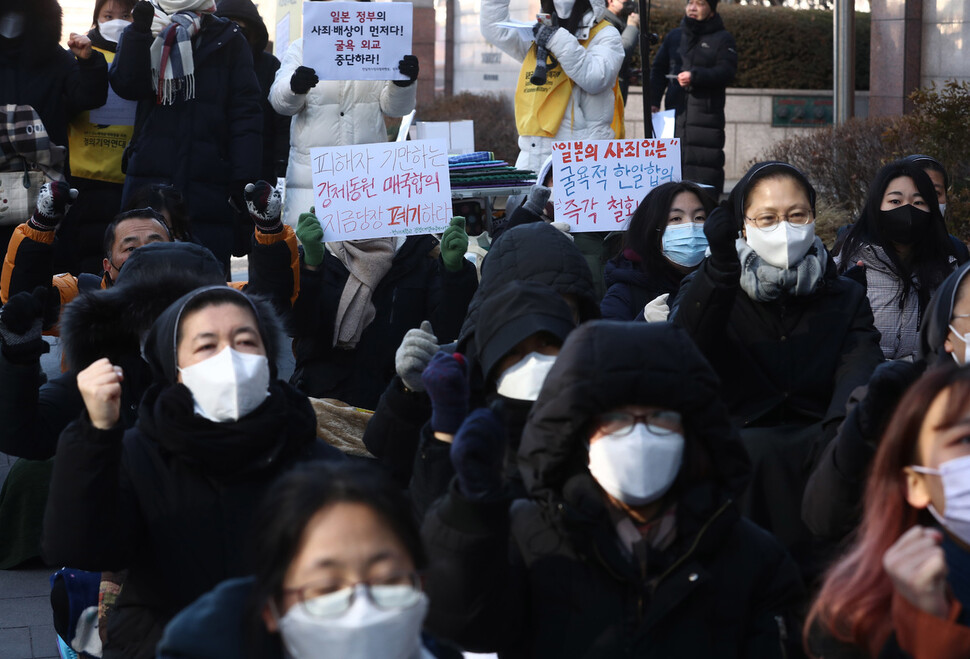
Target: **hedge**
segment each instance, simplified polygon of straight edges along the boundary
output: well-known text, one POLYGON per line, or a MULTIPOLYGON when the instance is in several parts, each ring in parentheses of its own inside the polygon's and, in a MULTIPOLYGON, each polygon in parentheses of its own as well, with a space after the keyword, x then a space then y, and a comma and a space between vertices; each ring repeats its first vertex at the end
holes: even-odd
MULTIPOLYGON (((726 27, 738 43, 739 67, 737 78, 731 87, 750 88, 831 89, 833 85, 833 15, 831 11, 815 10, 798 10, 785 7, 746 6, 720 3, 718 9, 726 27)), ((870 22, 868 13, 855 12, 856 50, 856 90, 869 89, 870 22)), ((685 3, 655 0, 652 4, 649 29, 662 38, 679 25, 684 15, 685 3)), ((658 45, 651 48, 651 59, 657 53, 658 45)), ((639 68, 638 58, 634 68, 639 68)))

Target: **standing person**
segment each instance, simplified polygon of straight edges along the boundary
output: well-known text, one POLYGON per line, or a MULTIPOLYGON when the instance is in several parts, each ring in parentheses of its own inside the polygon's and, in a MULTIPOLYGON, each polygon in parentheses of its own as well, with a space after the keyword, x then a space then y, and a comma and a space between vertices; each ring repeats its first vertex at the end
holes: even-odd
POLYGON ((970 374, 964 369, 933 369, 916 382, 901 400, 879 444, 866 488, 862 524, 843 558, 831 568, 805 625, 809 649, 813 657, 912 657, 916 659, 961 659, 970 655, 970 576, 970 530, 968 526, 966 477, 970 463, 970 445, 965 441, 970 415, 970 374))
MULTIPOLYGON (((101 270, 101 245, 104 232, 111 220, 120 210, 125 175, 122 169, 122 156, 132 136, 135 119, 135 103, 121 99, 109 88, 107 104, 93 113, 87 111, 74 115, 69 125, 71 186, 79 192, 60 228, 54 256, 55 271, 60 272, 100 274, 101 270), (107 117, 111 117, 111 124, 105 124, 107 117)), ((104 56, 109 65, 113 61, 120 35, 131 23, 131 12, 137 0, 97 0, 94 7, 93 26, 87 35, 94 49, 104 56)))
POLYGON ((214 15, 215 0, 141 0, 133 9, 133 24, 124 32, 110 70, 112 88, 123 98, 138 101, 135 132, 127 150, 125 200, 140 187, 152 183, 172 183, 182 192, 192 217, 192 234, 228 268, 236 213, 228 201, 232 195, 237 209, 245 209, 244 185, 259 178, 262 154, 262 115, 259 85, 254 72, 250 46, 237 25, 214 15), (181 44, 179 48, 162 48, 169 38, 181 44))
POLYGON ((87 411, 63 431, 55 462, 44 527, 43 553, 50 562, 94 571, 128 569, 128 576, 108 626, 104 657, 152 657, 164 626, 184 606, 223 580, 245 573, 243 550, 256 504, 275 479, 299 462, 333 456, 336 452, 316 438, 316 418, 307 397, 276 377, 276 359, 284 337, 272 307, 222 284, 194 290, 170 305, 150 328, 143 352, 156 380, 142 398, 135 426, 126 432, 120 424, 120 400, 125 373, 107 359, 98 360, 77 374, 78 388, 87 411))
POLYGON ((252 553, 257 562, 255 575, 225 582, 187 608, 169 624, 157 650, 159 659, 257 656, 266 659, 445 659, 460 659, 461 653, 445 648, 420 632, 429 606, 420 576, 428 564, 418 530, 401 490, 382 472, 371 465, 349 462, 336 465, 317 464, 300 467, 280 479, 267 494, 255 515, 252 553))
POLYGON ((451 451, 457 481, 424 520, 423 533, 432 564, 424 582, 432 603, 428 629, 473 651, 498 651, 502 657, 633 657, 674 659, 704 657, 785 657, 796 641, 787 635, 802 588, 795 565, 776 539, 742 516, 733 501, 747 478, 748 464, 717 390, 717 378, 686 333, 665 323, 648 324, 593 321, 575 329, 566 340, 529 414, 518 455, 527 496, 513 501, 502 488, 502 445, 480 431, 496 422, 490 410, 475 410, 457 432, 451 451))
POLYGON ((851 391, 867 383, 875 367, 883 360, 865 291, 857 283, 837 274, 835 264, 814 230, 815 192, 803 173, 785 162, 756 163, 733 189, 727 205, 712 212, 703 226, 712 254, 683 281, 671 310, 671 321, 686 329, 720 377, 722 394, 753 463, 753 477, 741 503, 744 514, 783 540, 810 581, 825 559, 823 549, 801 521, 802 493, 816 448, 833 436, 844 415, 851 391))
POLYGON ((918 165, 902 159, 884 166, 877 174, 870 187, 866 204, 860 216, 835 251, 840 274, 860 265, 852 274, 865 285, 877 328, 881 334, 880 344, 886 359, 912 359, 917 350, 919 326, 932 294, 957 265, 955 249, 946 232, 931 180, 918 165))
MULTIPOLYGON (((68 51, 59 46, 62 27, 61 8, 56 0, 33 0, 29 2, 6 0, 0 3, 0 105, 31 106, 46 129, 51 143, 62 150, 68 147, 68 120, 79 113, 105 105, 108 87, 107 64, 102 53, 94 49, 88 36, 72 34, 68 42, 68 51)), ((14 226, 0 227, 0 245, 6 245, 14 231, 14 226)), ((65 163, 57 163, 57 170, 66 174, 65 163)))
POLYGON ((409 79, 390 81, 353 80, 321 81, 313 69, 304 65, 303 41, 302 37, 289 46, 270 89, 269 101, 277 113, 291 118, 289 160, 286 170, 286 196, 283 222, 296 228, 299 217, 314 205, 316 197, 313 189, 310 164, 310 149, 315 147, 338 146, 386 142, 388 138, 384 117, 402 117, 414 110, 416 101, 416 83, 419 73, 419 62, 414 55, 405 56, 398 64, 399 71, 409 79))
POLYGON ((683 179, 713 186, 715 196, 722 194, 724 181, 725 107, 726 88, 734 79, 737 68, 737 50, 733 37, 725 28, 717 9, 718 0, 688 0, 685 15, 679 27, 671 31, 663 41, 653 63, 650 94, 653 113, 657 111, 666 92, 666 109, 676 109, 675 137, 682 138, 683 179))
MULTIPOLYGON (((707 240, 703 232, 704 221, 714 207, 714 201, 696 185, 689 182, 670 182, 654 188, 643 200, 632 215, 625 233, 622 252, 606 264, 604 275, 608 289, 599 306, 604 319, 633 320, 643 317, 646 305, 661 296, 666 296, 655 305, 658 311, 668 308, 684 277, 697 268, 704 258, 707 247, 707 240)), ((660 319, 653 317, 646 320, 660 319)))
POLYGON ((482 4, 480 19, 482 33, 486 40, 522 64, 515 94, 515 112, 520 152, 515 164, 517 168, 539 172, 552 150, 552 142, 560 140, 591 140, 620 138, 624 135, 622 99, 616 83, 624 55, 621 37, 604 18, 607 12, 604 0, 541 0, 541 10, 552 17, 552 27, 539 23, 534 28, 534 39, 526 38, 519 29, 503 25, 510 17, 508 0, 485 0, 482 4), (537 62, 537 51, 540 47, 558 63, 549 67, 547 82, 539 86, 532 84, 530 78, 537 62))
POLYGON ((639 45, 639 34, 640 18, 636 8, 636 4, 631 0, 608 0, 607 6, 608 12, 603 16, 620 32, 624 51, 624 59, 618 75, 618 82, 625 107, 627 102, 631 64, 633 55, 639 45))

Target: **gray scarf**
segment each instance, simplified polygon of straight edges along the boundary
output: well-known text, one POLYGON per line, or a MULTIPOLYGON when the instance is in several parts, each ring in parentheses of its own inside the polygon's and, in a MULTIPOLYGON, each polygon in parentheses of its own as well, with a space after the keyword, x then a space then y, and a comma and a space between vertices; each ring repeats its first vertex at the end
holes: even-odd
POLYGON ((821 240, 816 236, 814 243, 804 258, 789 269, 778 268, 763 261, 744 239, 737 239, 736 246, 741 264, 740 286, 751 299, 760 302, 770 302, 786 296, 805 296, 814 293, 818 287, 825 273, 828 254, 821 240))

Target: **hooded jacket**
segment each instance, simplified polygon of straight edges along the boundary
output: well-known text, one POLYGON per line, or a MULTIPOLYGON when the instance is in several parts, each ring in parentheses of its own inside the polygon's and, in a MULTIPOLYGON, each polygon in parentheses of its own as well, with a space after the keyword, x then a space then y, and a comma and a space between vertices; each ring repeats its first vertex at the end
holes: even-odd
MULTIPOLYGON (((126 432, 120 423, 107 431, 93 427, 85 412, 61 434, 46 510, 43 547, 45 556, 53 562, 93 571, 129 569, 127 578, 109 622, 104 657, 152 657, 165 623, 178 611, 224 579, 242 575, 248 524, 257 503, 274 479, 299 461, 340 457, 316 438, 316 419, 307 397, 280 380, 271 381, 267 401, 235 422, 215 423, 195 414, 191 392, 176 380, 176 328, 183 308, 201 292, 197 289, 176 300, 153 324, 143 349, 155 379, 140 403, 137 424, 126 432)), ((279 332, 267 301, 252 301, 271 365, 279 332)))
MULTIPOLYGON (((547 157, 551 154, 553 142, 564 140, 587 140, 616 139, 612 125, 616 101, 613 89, 624 58, 623 42, 618 31, 609 28, 600 30, 584 48, 578 41, 586 39, 590 30, 603 19, 607 11, 604 0, 590 0, 591 9, 583 18, 575 36, 564 29, 558 29, 548 42, 548 51, 557 60, 563 71, 574 84, 562 122, 555 137, 520 135, 518 141, 520 152, 515 164, 516 168, 539 171, 547 157)), ((500 25, 510 19, 508 0, 483 0, 481 7, 480 26, 485 39, 518 62, 523 62, 533 42, 531 35, 527 38, 518 29, 500 25)))
POLYGON ((107 64, 103 55, 95 50, 88 60, 79 60, 69 51, 59 47, 62 29, 61 8, 56 0, 1 0, 0 5, 0 16, 14 10, 25 13, 24 32, 19 38, 10 40, 0 37, 0 104, 25 104, 33 107, 46 127, 52 141, 59 146, 68 147, 68 120, 77 113, 99 107, 105 103, 107 95, 107 64))
POLYGON ((774 538, 739 516, 732 500, 747 480, 747 460, 718 395, 717 378, 683 331, 665 324, 650 325, 599 321, 581 325, 567 340, 529 416, 518 455, 528 500, 476 502, 465 499, 455 486, 429 514, 422 530, 433 566, 425 582, 432 604, 428 629, 478 651, 498 650, 501 657, 781 657, 785 651, 783 628, 801 588, 794 564, 774 538), (593 416, 627 404, 652 404, 681 412, 686 427, 685 465, 706 462, 707 470, 684 467, 663 500, 675 516, 675 537, 666 549, 647 548, 639 561, 619 539, 614 515, 587 467, 586 439, 593 416))
POLYGON ((931 367, 941 363, 948 364, 952 362, 953 356, 945 350, 944 344, 947 339, 959 290, 970 268, 970 264, 964 264, 944 280, 931 299, 920 328, 917 361, 924 361, 931 367))
MULTIPOLYGON (((152 82, 150 50, 154 39, 151 33, 127 27, 120 40, 110 70, 111 86, 120 97, 138 102, 134 134, 127 150, 125 192, 125 202, 136 189, 151 183, 171 183, 183 193, 196 234, 204 237, 210 233, 197 227, 209 225, 231 226, 236 216, 226 199, 240 184, 257 180, 261 173, 263 116, 260 106, 261 92, 254 71, 250 46, 237 26, 229 20, 204 14, 201 29, 192 42, 196 97, 187 101, 180 99, 170 105, 158 105, 152 82)), ((228 263, 230 244, 211 244, 206 244, 219 259, 228 263)))
POLYGON ((607 288, 606 294, 600 303, 600 311, 604 319, 623 320, 633 320, 643 317, 644 305, 663 294, 675 296, 684 275, 665 263, 661 265, 658 272, 647 272, 639 267, 639 263, 629 257, 640 258, 634 253, 626 251, 606 263, 604 277, 607 288))
POLYGON ((268 33, 264 22, 252 0, 218 0, 216 15, 235 21, 242 20, 246 26, 242 31, 247 35, 252 51, 254 68, 261 92, 260 103, 263 115, 263 154, 260 178, 272 183, 285 173, 289 148, 290 128, 290 117, 278 114, 269 103, 269 93, 277 71, 280 67, 280 62, 274 55, 266 51, 268 43, 268 33))
POLYGON ((716 13, 703 22, 686 18, 666 36, 654 60, 651 77, 651 104, 658 108, 666 90, 666 109, 676 109, 675 136, 682 138, 683 179, 714 186, 715 196, 722 192, 724 179, 725 114, 726 87, 734 80, 737 68, 737 49, 733 37, 725 28, 720 15, 716 13), (692 75, 689 88, 682 88, 675 78, 668 80, 665 76, 689 71, 692 75))
POLYGON ((295 94, 289 84, 297 67, 304 66, 302 37, 290 44, 270 89, 269 99, 272 106, 279 114, 292 118, 289 140, 290 145, 287 172, 284 221, 291 226, 296 227, 299 216, 313 206, 316 198, 313 189, 310 162, 310 149, 315 147, 338 146, 387 142, 388 136, 383 117, 402 117, 415 109, 417 82, 403 88, 390 81, 356 80, 320 81, 305 94, 295 94))

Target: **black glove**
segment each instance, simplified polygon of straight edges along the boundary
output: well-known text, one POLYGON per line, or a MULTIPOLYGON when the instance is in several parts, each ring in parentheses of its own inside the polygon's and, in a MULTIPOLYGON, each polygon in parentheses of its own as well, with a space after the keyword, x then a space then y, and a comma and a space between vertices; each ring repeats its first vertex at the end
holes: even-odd
POLYGON ((145 0, 140 0, 131 11, 133 29, 146 33, 150 32, 155 14, 155 8, 151 3, 145 0))
POLYGON ((70 205, 78 197, 78 190, 72 189, 68 183, 60 181, 52 181, 42 185, 38 194, 35 212, 28 221, 29 227, 41 231, 51 231, 55 230, 64 217, 70 205))
POLYGON ((864 439, 874 445, 878 444, 891 416, 900 400, 910 386, 918 379, 926 365, 896 360, 884 362, 876 367, 869 381, 868 392, 855 408, 856 421, 859 431, 864 439))
POLYGON ((294 72, 291 78, 290 83, 291 90, 296 94, 305 94, 319 82, 319 79, 313 68, 300 66, 294 72))
POLYGON ((42 324, 44 313, 44 303, 48 289, 44 287, 36 287, 32 293, 23 291, 12 296, 0 311, 0 349, 6 359, 15 364, 27 364, 36 362, 42 354, 49 352, 50 347, 42 336, 42 324))
POLYGON ((282 223, 280 219, 282 202, 279 190, 265 181, 260 180, 253 184, 247 184, 244 189, 244 195, 248 212, 259 231, 263 233, 279 233, 282 229, 282 223))
POLYGON ((502 493, 503 487, 502 469, 505 457, 506 441, 505 430, 496 415, 489 408, 478 408, 467 417, 455 436, 450 451, 450 457, 456 473, 459 489, 464 496, 473 501, 481 501, 490 499, 502 493))
POLYGON ((738 237, 738 226, 732 212, 723 207, 717 207, 706 219, 703 229, 709 245, 712 260, 717 264, 732 267, 739 262, 736 247, 736 241, 738 237))
POLYGON ((559 28, 546 25, 538 21, 533 27, 534 38, 537 48, 541 48, 548 51, 548 43, 551 38, 559 28))
POLYGON ((405 81, 397 80, 393 81, 396 86, 403 87, 411 86, 416 80, 419 74, 419 63, 418 58, 414 55, 406 55, 399 61, 399 70, 401 74, 408 76, 409 80, 405 81))

